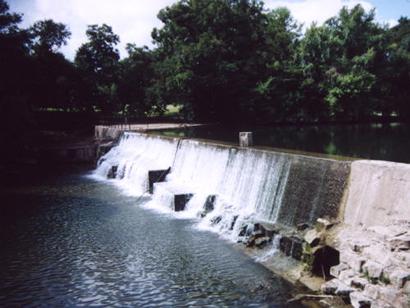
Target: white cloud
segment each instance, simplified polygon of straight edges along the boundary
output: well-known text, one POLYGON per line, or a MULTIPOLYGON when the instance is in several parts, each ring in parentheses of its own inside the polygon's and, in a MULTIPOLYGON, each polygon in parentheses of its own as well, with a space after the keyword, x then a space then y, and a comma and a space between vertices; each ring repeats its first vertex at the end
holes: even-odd
POLYGON ((338 14, 338 13, 343 6, 351 8, 360 3, 367 11, 374 7, 369 1, 359 0, 304 0, 295 2, 294 0, 278 0, 280 1, 272 0, 266 0, 265 3, 267 8, 273 9, 279 7, 287 7, 291 12, 294 18, 300 22, 304 24, 305 27, 310 25, 313 21, 321 24, 328 19, 338 14))
MULTIPOLYGON (((9 0, 24 12, 24 26, 29 26, 35 21, 48 18, 68 25, 72 34, 67 46, 62 47, 63 52, 68 58, 73 59, 76 51, 80 45, 86 41, 85 33, 87 25, 105 23, 113 27, 114 32, 120 36, 121 41, 119 47, 122 56, 127 55, 124 48, 126 43, 135 43, 139 46, 147 45, 152 47, 151 32, 154 27, 160 27, 161 23, 156 17, 159 10, 177 1, 178 0, 64 0, 60 1, 52 0, 9 0)), ((314 21, 320 24, 337 14, 344 5, 350 8, 360 3, 367 11, 374 7, 370 0, 265 0, 265 7, 271 9, 283 6, 288 7, 296 20, 308 26, 314 21)), ((393 20, 379 20, 379 22, 388 23, 392 26, 397 22, 393 20)))
POLYGON ((152 46, 151 37, 151 32, 154 27, 158 27, 162 24, 156 17, 159 10, 176 1, 174 0, 157 0, 153 1, 145 0, 66 0, 62 1, 48 0, 34 0, 31 6, 25 13, 25 24, 29 25, 37 20, 50 18, 57 22, 61 22, 69 26, 72 36, 67 45, 62 48, 63 53, 68 57, 73 59, 76 51, 81 44, 86 41, 86 37, 85 33, 87 25, 105 23, 112 26, 114 32, 119 35, 121 41, 119 47, 122 56, 127 55, 124 48, 126 43, 135 43, 139 46, 145 45, 152 46))

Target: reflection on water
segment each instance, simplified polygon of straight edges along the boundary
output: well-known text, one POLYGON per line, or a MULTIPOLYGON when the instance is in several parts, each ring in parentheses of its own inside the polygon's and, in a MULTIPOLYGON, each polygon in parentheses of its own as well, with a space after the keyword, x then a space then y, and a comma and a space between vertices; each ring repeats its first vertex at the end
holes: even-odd
POLYGON ((122 196, 117 189, 109 184, 96 182, 83 176, 74 175, 64 177, 50 178, 43 183, 9 188, 1 194, 2 202, 0 209, 1 274, 0 287, 0 306, 19 306, 23 305, 40 306, 142 306, 147 307, 170 306, 204 306, 208 305, 223 306, 282 306, 295 290, 292 286, 280 279, 233 248, 214 234, 192 230, 192 221, 172 219, 145 209, 136 204, 136 198, 122 196))
POLYGON ((370 159, 385 160, 410 163, 410 137, 410 124, 391 123, 389 124, 334 125, 306 126, 249 127, 235 128, 227 128, 219 126, 209 126, 180 129, 166 130, 159 133, 171 136, 189 137, 211 139, 237 143, 239 131, 250 131, 254 132, 254 145, 269 146, 279 148, 336 155, 370 159))

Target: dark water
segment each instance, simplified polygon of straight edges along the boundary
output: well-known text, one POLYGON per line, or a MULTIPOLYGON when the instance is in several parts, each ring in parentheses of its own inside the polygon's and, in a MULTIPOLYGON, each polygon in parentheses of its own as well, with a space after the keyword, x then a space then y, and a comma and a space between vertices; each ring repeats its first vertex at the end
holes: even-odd
POLYGON ((250 131, 254 132, 254 141, 255 145, 265 146, 310 152, 352 157, 410 163, 410 124, 391 123, 391 124, 334 125, 308 126, 292 126, 258 127, 227 128, 219 126, 209 126, 181 129, 167 130, 159 133, 172 136, 181 136, 218 140, 237 143, 238 139, 239 131, 250 131))
POLYGON ((93 181, 80 174, 50 177, 29 184, 9 187, 1 192, 0 221, 0 274, 0 306, 132 306, 141 307, 212 306, 269 307, 282 306, 297 290, 213 234, 192 230, 192 221, 173 219, 139 207, 135 198, 125 197, 114 187, 109 184, 93 181))

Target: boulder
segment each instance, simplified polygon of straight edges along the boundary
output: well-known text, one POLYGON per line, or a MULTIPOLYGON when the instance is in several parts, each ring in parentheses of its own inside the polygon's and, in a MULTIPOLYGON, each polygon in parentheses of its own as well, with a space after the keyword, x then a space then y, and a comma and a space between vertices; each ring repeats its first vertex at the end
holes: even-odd
POLYGON ((388 277, 390 281, 395 287, 399 288, 403 288, 406 283, 406 282, 410 281, 410 273, 409 271, 401 270, 396 270, 388 277))
POLYGON ((349 296, 350 298, 351 305, 355 308, 370 308, 372 303, 371 299, 370 299, 362 294, 361 292, 351 292, 349 296))
POLYGON ((338 277, 341 272, 350 268, 346 265, 347 264, 341 263, 340 264, 333 266, 330 269, 330 275, 332 275, 334 277, 338 277))
POLYGON ((391 250, 398 251, 406 251, 410 250, 410 234, 405 234, 403 235, 394 237, 389 240, 389 245, 390 243, 391 250))
POLYGON ((341 263, 345 263, 347 265, 356 272, 361 273, 363 269, 363 265, 364 265, 366 259, 354 253, 352 253, 346 250, 343 250, 340 255, 340 261, 341 263))
POLYGON ((363 270, 368 276, 372 281, 380 279, 381 275, 382 275, 383 269, 382 265, 373 261, 368 261, 364 264, 363 269, 363 270))
POLYGON ((279 232, 277 228, 274 224, 262 223, 260 224, 260 228, 264 233, 264 235, 271 238, 279 232))
POLYGON ((314 247, 318 245, 321 241, 321 233, 314 229, 310 230, 305 234, 304 239, 311 247, 314 247))
POLYGON ((367 279, 363 278, 360 278, 356 277, 351 280, 351 286, 361 290, 364 290, 365 286, 369 283, 367 279))
POLYGON ((255 238, 254 244, 256 247, 261 248, 265 247, 271 240, 271 238, 267 237, 261 237, 256 239, 255 238))
POLYGON ((334 227, 334 223, 332 223, 326 219, 322 218, 318 218, 315 225, 315 229, 319 232, 330 229, 333 225, 334 227))
POLYGON ((299 238, 295 237, 292 237, 291 240, 292 240, 291 255, 294 259, 301 261, 302 259, 304 249, 303 248, 303 240, 299 238))
POLYGON ((287 256, 290 256, 291 254, 292 244, 292 240, 291 238, 286 236, 282 236, 279 241, 279 246, 280 250, 287 256))
POLYGON ((309 228, 309 224, 305 223, 300 223, 296 226, 298 231, 303 231, 309 228))
POLYGON ((335 295, 337 288, 337 284, 335 280, 336 279, 333 279, 329 281, 323 284, 322 284, 321 288, 321 292, 325 294, 331 295, 335 295))

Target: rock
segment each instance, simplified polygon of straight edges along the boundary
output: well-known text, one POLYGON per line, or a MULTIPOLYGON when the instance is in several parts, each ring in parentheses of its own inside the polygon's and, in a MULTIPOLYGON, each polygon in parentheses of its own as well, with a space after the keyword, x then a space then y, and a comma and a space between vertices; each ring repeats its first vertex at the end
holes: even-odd
POLYGON ((391 250, 398 251, 406 251, 410 250, 410 234, 405 234, 400 236, 394 237, 393 238, 389 240, 389 245, 390 243, 391 250))
POLYGON ((302 260, 303 252, 303 240, 296 237, 292 237, 291 239, 292 241, 291 254, 292 258, 293 258, 300 261, 302 260))
POLYGON ((351 293, 355 291, 355 289, 347 285, 342 282, 341 281, 338 285, 336 292, 336 295, 344 297, 348 297, 350 294, 351 293))
POLYGON ((290 256, 291 254, 292 244, 292 240, 291 238, 286 236, 282 236, 279 241, 279 246, 280 250, 287 256, 290 256))
POLYGON ((219 223, 222 219, 222 217, 221 216, 217 216, 211 219, 211 221, 212 224, 219 224, 219 223))
POLYGON ((300 231, 307 230, 305 229, 309 228, 309 224, 305 223, 301 223, 297 225, 297 230, 300 231))
POLYGON ((382 265, 373 261, 368 261, 364 264, 363 269, 363 270, 368 276, 372 281, 380 279, 381 276, 383 271, 382 265))
POLYGON ((368 280, 363 278, 360 278, 356 277, 351 280, 351 286, 356 288, 359 289, 364 290, 365 286, 368 284, 368 280))
POLYGON ((402 293, 398 290, 396 288, 390 287, 383 287, 379 289, 379 300, 389 304, 393 306, 394 307, 405 307, 397 304, 401 302, 402 293))
POLYGON ((364 248, 368 247, 371 245, 371 241, 367 239, 355 239, 351 241, 353 242, 349 242, 348 244, 351 249, 355 252, 362 252, 364 248))
POLYGON ((333 277, 338 277, 341 272, 348 269, 349 268, 346 264, 342 263, 339 264, 334 266, 333 265, 330 269, 330 275, 335 276, 333 277))
POLYGON ((367 284, 364 289, 363 295, 371 299, 377 300, 376 299, 378 298, 379 294, 379 286, 371 284, 367 284))
POLYGON ((332 280, 325 282, 327 283, 322 284, 321 289, 322 293, 330 295, 335 295, 338 287, 338 283, 337 279, 332 279, 332 280))
POLYGON ((400 270, 396 270, 388 277, 390 281, 395 287, 399 288, 403 288, 406 283, 406 282, 410 281, 410 272, 408 271, 400 270))
POLYGON ((353 292, 348 296, 350 297, 351 305, 355 308, 370 308, 372 303, 371 299, 370 299, 362 294, 361 292, 353 292))
POLYGON ((236 216, 233 216, 233 218, 231 222, 230 228, 231 229, 228 229, 232 231, 238 218, 238 215, 234 215, 236 216))
POLYGON ((247 225, 243 226, 240 230, 240 231, 238 235, 240 237, 244 237, 247 233, 247 225))
POLYGON ((342 251, 340 255, 340 263, 344 263, 348 265, 350 268, 359 273, 362 272, 364 263, 365 263, 365 259, 362 257, 354 253, 351 253, 347 251, 342 251))
POLYGON ((116 178, 118 167, 119 166, 112 166, 109 170, 108 174, 107 172, 107 177, 108 179, 112 179, 116 178))
POLYGON ((374 260, 385 267, 390 265, 392 260, 391 259, 391 251, 387 246, 382 244, 383 243, 377 243, 363 249, 362 256, 370 260, 374 260))
POLYGON ((404 284, 403 289, 403 293, 407 295, 410 299, 410 281, 408 281, 404 284))
POLYGON ((351 281, 353 277, 354 277, 356 273, 351 269, 348 269, 343 271, 339 274, 338 279, 349 285, 351 285, 351 281))
POLYGON ((278 231, 275 225, 274 224, 262 223, 260 225, 260 229, 264 232, 265 236, 267 236, 271 238, 276 234, 278 234, 278 231))
POLYGON ((206 216, 206 215, 214 210, 214 205, 216 201, 216 195, 208 195, 204 204, 204 209, 201 213, 201 216, 202 218, 206 216))
POLYGON ((334 224, 323 218, 318 218, 316 222, 315 229, 319 232, 330 229, 334 224))
POLYGON ((256 239, 255 240, 254 245, 259 248, 263 248, 265 246, 270 242, 271 238, 267 237, 261 237, 256 239))
POLYGON ((314 229, 310 230, 305 234, 304 239, 311 247, 315 247, 315 246, 319 245, 319 244, 321 240, 321 234, 314 229))

